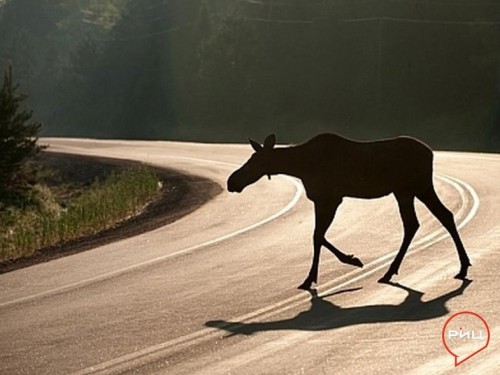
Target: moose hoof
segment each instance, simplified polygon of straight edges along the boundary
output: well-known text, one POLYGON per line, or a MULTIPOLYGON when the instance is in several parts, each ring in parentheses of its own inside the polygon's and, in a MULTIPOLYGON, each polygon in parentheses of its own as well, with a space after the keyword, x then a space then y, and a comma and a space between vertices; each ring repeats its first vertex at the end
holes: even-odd
POLYGON ((308 291, 311 289, 312 282, 311 282, 307 280, 305 281, 300 285, 299 285, 297 289, 308 291))
POLYGON ((355 255, 349 255, 346 263, 362 268, 363 268, 364 265, 359 258, 355 257, 353 256, 355 255))
POLYGON ((462 269, 460 271, 457 275, 454 276, 455 279, 463 280, 467 280, 467 271, 469 266, 470 268, 470 264, 460 268, 462 269))
POLYGON ((378 280, 378 283, 386 284, 390 284, 391 281, 390 280, 392 276, 393 275, 386 275, 388 274, 385 275, 381 278, 378 280))

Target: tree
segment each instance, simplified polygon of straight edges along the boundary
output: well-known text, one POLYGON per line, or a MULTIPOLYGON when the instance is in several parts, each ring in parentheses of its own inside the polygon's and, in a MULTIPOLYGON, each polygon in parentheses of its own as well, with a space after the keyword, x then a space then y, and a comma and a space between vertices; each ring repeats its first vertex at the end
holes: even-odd
POLYGON ((20 194, 28 188, 30 180, 29 173, 26 163, 31 158, 37 154, 43 147, 37 144, 38 139, 37 135, 41 128, 41 123, 35 122, 30 122, 32 116, 32 112, 21 107, 22 103, 28 96, 18 93, 18 85, 13 85, 12 70, 10 66, 5 73, 3 86, 0 92, 0 202, 3 203, 11 197, 20 194))

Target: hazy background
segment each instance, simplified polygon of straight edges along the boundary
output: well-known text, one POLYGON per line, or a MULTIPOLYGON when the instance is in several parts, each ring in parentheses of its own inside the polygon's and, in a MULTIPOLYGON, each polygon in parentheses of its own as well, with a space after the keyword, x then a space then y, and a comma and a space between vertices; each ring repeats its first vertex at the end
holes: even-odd
POLYGON ((176 139, 206 141, 245 141, 248 136, 260 138, 274 131, 281 142, 299 142, 318 132, 329 131, 360 139, 378 138, 404 134, 417 136, 439 149, 485 150, 500 151, 500 2, 495 0, 184 0, 0 0, 0 68, 13 64, 14 78, 29 95, 28 105, 35 110, 35 118, 44 123, 44 135, 153 139, 176 139))

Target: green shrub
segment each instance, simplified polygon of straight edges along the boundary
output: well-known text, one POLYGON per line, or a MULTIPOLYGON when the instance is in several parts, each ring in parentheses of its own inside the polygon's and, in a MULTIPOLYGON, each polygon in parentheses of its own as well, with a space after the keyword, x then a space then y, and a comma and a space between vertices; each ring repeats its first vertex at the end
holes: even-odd
POLYGON ((28 96, 18 93, 18 86, 13 83, 12 70, 10 66, 4 76, 4 82, 0 92, 0 208, 12 206, 22 207, 29 201, 31 186, 34 180, 33 171, 29 170, 27 162, 43 148, 37 144, 37 135, 41 128, 41 124, 37 122, 31 122, 33 112, 23 109, 22 103, 28 96))

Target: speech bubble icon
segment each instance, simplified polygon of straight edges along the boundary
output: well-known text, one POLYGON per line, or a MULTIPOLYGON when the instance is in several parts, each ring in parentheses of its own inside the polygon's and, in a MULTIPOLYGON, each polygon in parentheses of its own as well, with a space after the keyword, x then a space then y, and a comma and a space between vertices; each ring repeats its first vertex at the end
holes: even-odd
POLYGON ((455 368, 459 365, 477 354, 483 350, 489 345, 490 339, 490 329, 485 319, 480 315, 474 312, 468 311, 464 311, 453 314, 444 324, 442 332, 442 340, 446 349, 454 358, 455 368))

